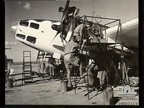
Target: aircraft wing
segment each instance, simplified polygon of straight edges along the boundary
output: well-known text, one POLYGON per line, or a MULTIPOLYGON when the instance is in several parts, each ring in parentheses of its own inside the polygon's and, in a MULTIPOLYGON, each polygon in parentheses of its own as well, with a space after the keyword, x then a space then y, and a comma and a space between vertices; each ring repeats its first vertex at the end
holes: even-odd
POLYGON ((94 36, 93 33, 89 32, 89 33, 93 38, 91 43, 98 43, 105 44, 109 47, 108 48, 120 51, 121 49, 121 44, 124 45, 124 51, 133 53, 132 51, 136 52, 135 51, 137 50, 138 46, 138 18, 131 20, 127 22, 121 24, 121 32, 120 32, 118 36, 117 34, 118 30, 118 26, 110 27, 112 28, 107 28, 106 31, 103 31, 104 37, 103 39, 99 39, 94 36))
MULTIPOLYGON (((138 18, 131 20, 127 22, 121 24, 121 30, 120 34, 117 38, 117 42, 122 43, 125 47, 130 48, 138 48, 138 18)), ((111 39, 115 41, 116 39, 117 30, 118 26, 116 26, 114 27, 108 28, 106 31, 106 36, 111 39)))

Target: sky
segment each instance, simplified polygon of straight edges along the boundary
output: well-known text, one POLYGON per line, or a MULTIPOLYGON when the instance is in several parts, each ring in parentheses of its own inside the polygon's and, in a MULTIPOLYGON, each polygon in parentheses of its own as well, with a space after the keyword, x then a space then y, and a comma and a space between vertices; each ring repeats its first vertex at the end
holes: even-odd
MULTIPOLYGON (((11 24, 17 21, 25 19, 44 19, 57 20, 61 20, 62 15, 63 14, 58 12, 58 8, 61 6, 64 7, 66 2, 65 0, 43 0, 45 1, 39 0, 34 0, 32 1, 28 0, 5 0, 5 39, 6 47, 10 47, 8 45, 12 45, 10 46, 13 49, 9 50, 5 50, 5 54, 6 54, 8 58, 10 58, 14 60, 14 62, 21 62, 23 59, 23 51, 31 51, 32 53, 32 60, 35 61, 37 56, 38 51, 27 46, 21 43, 14 39, 14 37, 11 33, 10 30, 11 24)), ((125 22, 138 17, 138 0, 70 0, 70 6, 75 6, 80 9, 79 15, 81 16, 86 15, 92 15, 94 11, 94 15, 96 16, 98 15, 102 17, 116 18, 121 19, 121 22, 125 22)))

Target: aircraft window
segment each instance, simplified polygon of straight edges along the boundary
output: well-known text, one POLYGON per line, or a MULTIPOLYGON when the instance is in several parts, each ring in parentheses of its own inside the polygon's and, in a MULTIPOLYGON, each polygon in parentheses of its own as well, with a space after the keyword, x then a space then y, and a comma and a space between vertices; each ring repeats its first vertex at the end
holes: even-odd
POLYGON ((36 38, 31 36, 27 36, 27 41, 28 41, 34 44, 36 42, 36 38))
POLYGON ((39 24, 33 23, 31 23, 30 26, 31 28, 38 29, 39 28, 39 24))
POLYGON ((25 39, 25 35, 21 34, 16 34, 17 37, 23 39, 25 39))
POLYGON ((25 21, 20 21, 19 25, 20 24, 22 26, 26 26, 27 27, 29 23, 25 21))

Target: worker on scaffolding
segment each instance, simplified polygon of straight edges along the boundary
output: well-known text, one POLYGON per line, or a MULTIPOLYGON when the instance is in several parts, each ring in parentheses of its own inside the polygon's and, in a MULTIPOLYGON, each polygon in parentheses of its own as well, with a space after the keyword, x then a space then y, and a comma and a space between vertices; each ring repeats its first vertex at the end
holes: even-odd
MULTIPOLYGON (((83 18, 82 20, 80 16, 76 16, 75 18, 76 20, 75 21, 77 26, 74 30, 73 36, 75 36, 79 41, 79 50, 80 48, 79 52, 81 53, 82 50, 87 40, 86 36, 85 38, 84 35, 85 32, 84 31, 88 29, 92 26, 92 23, 87 21, 83 21, 83 18), (82 23, 83 22, 85 23, 82 23), (78 24, 80 25, 77 25, 78 24)), ((80 68, 79 66, 80 76, 83 74, 82 71, 82 67, 83 63, 81 62, 80 63, 80 68)), ((81 60, 80 61, 83 61, 82 55, 81 57, 80 55, 81 60)))
POLYGON ((97 38, 99 40, 103 38, 104 36, 103 31, 102 33, 102 29, 99 25, 89 21, 85 20, 83 20, 80 16, 76 16, 75 18, 75 22, 76 28, 75 27, 73 35, 80 38, 81 42, 80 40, 80 44, 82 44, 84 39, 88 40, 87 41, 87 42, 94 38, 97 38))
POLYGON ((90 59, 87 67, 86 66, 87 69, 85 73, 84 73, 82 77, 84 77, 84 78, 87 83, 86 87, 87 86, 89 89, 93 90, 91 89, 95 89, 94 88, 95 83, 94 85, 95 82, 95 77, 96 75, 95 74, 98 69, 98 67, 93 60, 90 59))
POLYGON ((72 87, 71 79, 70 75, 71 75, 72 66, 79 66, 79 60, 78 53, 79 43, 78 45, 79 40, 75 38, 77 37, 73 36, 72 36, 69 42, 66 44, 64 52, 64 62, 67 73, 68 82, 68 86, 71 87, 72 87))
MULTIPOLYGON (((70 75, 72 66, 70 65, 79 66, 80 76, 82 75, 82 63, 78 62, 80 61, 80 57, 78 55, 78 51, 79 53, 78 48, 79 50, 83 49, 83 47, 86 41, 86 39, 83 39, 82 41, 83 32, 84 28, 84 24, 81 24, 79 25, 75 28, 74 33, 70 41, 70 42, 67 43, 65 47, 65 51, 63 52, 65 52, 64 61, 67 73, 68 82, 70 87, 72 86, 71 81, 70 75)), ((88 23, 86 23, 87 27, 90 26, 90 23, 86 22, 88 23)))

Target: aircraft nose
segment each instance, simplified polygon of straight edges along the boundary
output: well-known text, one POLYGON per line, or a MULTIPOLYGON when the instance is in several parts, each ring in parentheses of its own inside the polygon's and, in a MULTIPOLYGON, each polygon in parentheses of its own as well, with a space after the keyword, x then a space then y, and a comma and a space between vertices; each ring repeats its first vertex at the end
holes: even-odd
POLYGON ((12 30, 10 30, 13 35, 15 35, 18 25, 18 22, 14 22, 13 24, 12 22, 11 29, 12 30))

